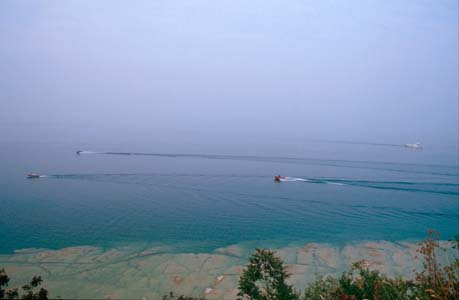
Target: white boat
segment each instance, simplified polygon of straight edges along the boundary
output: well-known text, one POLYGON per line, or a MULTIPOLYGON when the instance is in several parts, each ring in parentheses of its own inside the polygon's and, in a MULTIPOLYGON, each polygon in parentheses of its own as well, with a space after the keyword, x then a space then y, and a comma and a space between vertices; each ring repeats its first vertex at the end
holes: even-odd
POLYGON ((29 173, 28 175, 27 173, 27 178, 30 179, 40 178, 40 175, 35 173, 29 173))
POLYGON ((418 142, 414 143, 408 143, 404 145, 405 147, 413 149, 423 149, 423 146, 418 142))

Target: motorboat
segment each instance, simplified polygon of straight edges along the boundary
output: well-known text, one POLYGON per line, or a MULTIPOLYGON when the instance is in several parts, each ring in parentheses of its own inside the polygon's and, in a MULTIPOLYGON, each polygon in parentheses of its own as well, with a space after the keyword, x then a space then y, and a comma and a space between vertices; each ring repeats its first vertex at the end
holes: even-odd
POLYGON ((280 175, 276 175, 278 176, 274 176, 274 181, 277 182, 281 182, 284 178, 285 180, 285 177, 280 175))
POLYGON ((40 178, 40 175, 35 173, 29 173, 28 175, 27 173, 27 178, 30 179, 40 178))
POLYGON ((414 143, 408 143, 404 145, 405 147, 413 149, 423 149, 423 146, 418 142, 414 143))

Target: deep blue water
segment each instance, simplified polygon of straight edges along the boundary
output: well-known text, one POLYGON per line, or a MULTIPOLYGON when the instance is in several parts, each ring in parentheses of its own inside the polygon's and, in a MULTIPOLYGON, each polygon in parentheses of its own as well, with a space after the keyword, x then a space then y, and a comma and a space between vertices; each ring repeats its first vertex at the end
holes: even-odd
POLYGON ((450 238, 459 232, 459 173, 456 147, 434 147, 416 151, 396 146, 335 143, 316 143, 301 141, 268 141, 263 143, 247 143, 247 147, 232 147, 230 142, 218 147, 184 147, 180 145, 133 145, 66 143, 8 143, 1 146, 0 203, 0 252, 5 253, 18 249, 31 247, 52 248, 81 245, 90 245, 106 247, 127 243, 144 243, 174 245, 181 251, 206 251, 236 243, 252 242, 258 245, 315 242, 327 242, 335 244, 368 239, 400 240, 421 239, 427 230, 433 228, 441 232, 443 238, 450 238), (76 155, 75 151, 81 149, 106 152, 136 152, 132 156, 118 153, 76 155), (288 182, 274 183, 273 176, 279 174, 299 179, 288 182), (37 172, 48 176, 37 179, 25 179, 27 172, 37 172))

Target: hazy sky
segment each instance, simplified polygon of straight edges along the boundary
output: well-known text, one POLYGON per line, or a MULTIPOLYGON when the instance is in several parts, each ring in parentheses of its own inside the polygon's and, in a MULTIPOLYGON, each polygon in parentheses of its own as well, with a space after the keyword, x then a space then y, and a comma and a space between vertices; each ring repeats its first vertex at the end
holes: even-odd
POLYGON ((41 1, 0 0, 0 134, 8 139, 33 137, 90 139, 105 136, 116 138, 188 134, 193 135, 236 134, 360 140, 387 142, 440 141, 454 145, 458 138, 458 0, 436 1, 357 1, 185 0, 115 1, 111 0, 41 1))

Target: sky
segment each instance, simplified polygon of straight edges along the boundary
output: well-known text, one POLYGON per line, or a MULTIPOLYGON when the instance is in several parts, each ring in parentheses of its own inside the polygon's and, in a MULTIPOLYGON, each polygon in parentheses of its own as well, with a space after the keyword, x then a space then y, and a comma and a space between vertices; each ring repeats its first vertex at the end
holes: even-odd
POLYGON ((0 134, 4 140, 59 139, 140 139, 165 136, 227 136, 314 138, 379 142, 430 142, 458 145, 458 4, 456 0, 423 1, 419 0, 350 1, 196 0, 179 1, 173 0, 126 1, 106 0, 49 1, 1 0, 0 5, 0 134))

